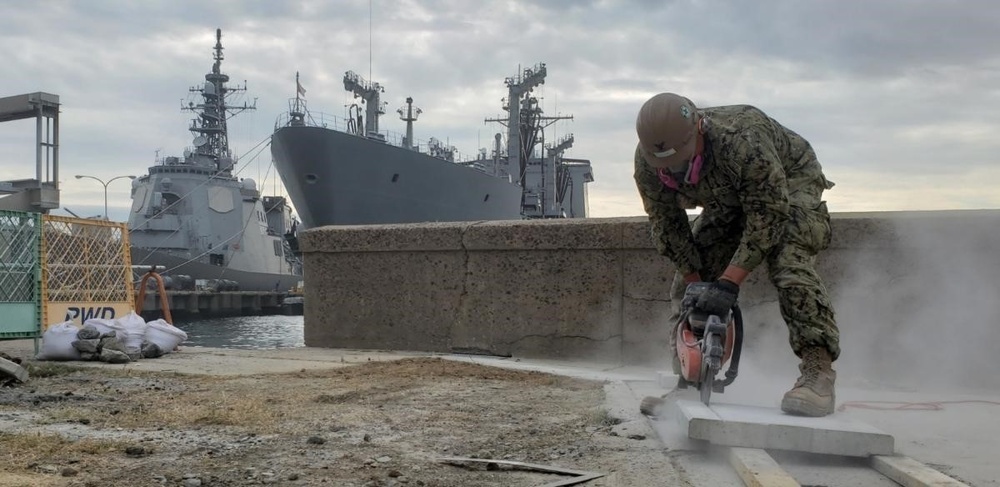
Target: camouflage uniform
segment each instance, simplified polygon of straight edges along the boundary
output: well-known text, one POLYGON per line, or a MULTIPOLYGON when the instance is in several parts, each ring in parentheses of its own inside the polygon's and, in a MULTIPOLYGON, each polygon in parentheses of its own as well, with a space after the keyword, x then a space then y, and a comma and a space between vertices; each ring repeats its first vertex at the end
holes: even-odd
POLYGON ((828 349, 834 361, 839 355, 839 333, 829 295, 815 268, 816 255, 829 246, 831 234, 830 217, 821 193, 834 185, 826 179, 810 143, 753 106, 737 105, 701 109, 698 113, 710 120, 704 135, 703 163, 700 181, 694 186, 679 179, 677 189, 668 188, 637 148, 635 155, 635 180, 651 223, 652 237, 659 253, 669 258, 677 269, 671 294, 675 304, 684 291, 683 275, 698 271, 703 280, 714 281, 730 263, 750 271, 766 260, 770 279, 778 291, 780 311, 788 327, 791 347, 797 356, 806 346, 818 346, 828 349), (684 209, 704 208, 692 225, 684 209))

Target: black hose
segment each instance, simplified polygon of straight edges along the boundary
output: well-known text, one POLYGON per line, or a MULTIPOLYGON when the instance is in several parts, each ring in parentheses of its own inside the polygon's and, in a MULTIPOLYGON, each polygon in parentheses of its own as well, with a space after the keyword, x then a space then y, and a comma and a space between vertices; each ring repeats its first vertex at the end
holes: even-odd
POLYGON ((738 305, 734 305, 732 309, 734 323, 735 333, 733 349, 730 364, 725 374, 725 379, 722 385, 727 386, 731 384, 735 379, 738 373, 738 368, 741 355, 744 334, 742 313, 738 305))

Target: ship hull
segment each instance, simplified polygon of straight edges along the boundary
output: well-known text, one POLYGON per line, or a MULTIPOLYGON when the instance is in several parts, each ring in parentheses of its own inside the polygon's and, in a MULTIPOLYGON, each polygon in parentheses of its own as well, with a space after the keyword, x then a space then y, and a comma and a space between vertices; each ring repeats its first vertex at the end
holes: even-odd
POLYGON ((194 280, 215 280, 224 279, 237 282, 240 291, 254 291, 285 292, 297 286, 303 279, 302 275, 286 274, 278 274, 238 270, 191 260, 185 257, 175 256, 165 252, 133 247, 131 247, 131 256, 133 264, 163 267, 171 276, 188 275, 194 280))
POLYGON ((273 160, 304 227, 311 228, 328 225, 349 225, 521 219, 521 188, 507 179, 492 176, 474 168, 432 157, 425 154, 328 128, 307 126, 285 126, 273 133, 271 148, 273 160))

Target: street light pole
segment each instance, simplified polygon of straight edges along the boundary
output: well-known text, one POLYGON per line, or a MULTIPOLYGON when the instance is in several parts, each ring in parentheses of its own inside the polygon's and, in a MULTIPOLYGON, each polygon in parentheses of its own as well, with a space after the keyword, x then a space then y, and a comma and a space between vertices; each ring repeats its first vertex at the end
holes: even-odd
POLYGON ((93 179, 101 183, 104 189, 104 207, 105 211, 104 218, 105 220, 109 220, 108 211, 108 185, 115 180, 123 178, 136 179, 136 176, 130 175, 123 175, 112 178, 106 182, 99 178, 93 176, 85 175, 76 175, 75 178, 78 179, 86 178, 93 179))

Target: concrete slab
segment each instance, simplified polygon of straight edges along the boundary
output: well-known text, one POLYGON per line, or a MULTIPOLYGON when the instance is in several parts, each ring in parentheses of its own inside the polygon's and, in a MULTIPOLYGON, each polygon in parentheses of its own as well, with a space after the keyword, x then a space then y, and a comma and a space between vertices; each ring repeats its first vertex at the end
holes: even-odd
POLYGON ((26 369, 15 363, 3 358, 0 358, 0 376, 6 375, 14 378, 20 382, 27 382, 29 374, 26 369))
POLYGON ((710 407, 698 401, 679 400, 671 404, 679 422, 690 438, 724 446, 796 451, 800 452, 863 457, 874 455, 892 455, 894 448, 894 440, 892 436, 871 426, 833 416, 822 418, 809 418, 787 415, 776 409, 724 404, 714 404, 710 407))

